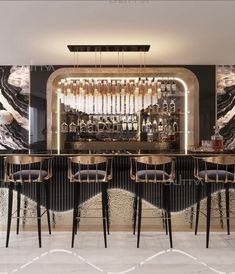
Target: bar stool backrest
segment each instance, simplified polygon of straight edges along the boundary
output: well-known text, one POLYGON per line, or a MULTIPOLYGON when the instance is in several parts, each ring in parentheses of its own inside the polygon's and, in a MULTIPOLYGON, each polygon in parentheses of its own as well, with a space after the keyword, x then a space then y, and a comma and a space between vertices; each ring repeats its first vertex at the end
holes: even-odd
POLYGON ((228 182, 234 183, 235 181, 235 156, 225 155, 220 155, 222 156, 201 157, 194 157, 194 176, 200 180, 203 179, 207 182, 217 182, 230 183, 228 182), (212 169, 215 173, 215 178, 211 178, 213 177, 208 175, 211 171, 212 169), (200 174, 203 170, 205 174, 204 178, 201 177, 200 174), (224 175, 222 180, 221 178, 220 180, 220 175, 222 171, 224 175), (233 179, 229 178, 233 177, 233 179), (233 174, 233 176, 230 175, 233 174))
POLYGON ((134 181, 139 182, 143 181, 144 182, 155 182, 153 183, 159 182, 163 183, 166 182, 173 182, 175 178, 175 158, 173 157, 159 155, 155 155, 153 156, 149 156, 133 157, 131 160, 131 177, 134 181), (138 171, 142 171, 145 175, 145 179, 140 179, 138 175, 138 171), (153 172, 153 179, 149 179, 147 175, 150 170, 153 172), (159 176, 162 178, 158 178, 157 173, 161 172, 162 176, 159 176))
POLYGON ((93 182, 106 182, 112 179, 112 158, 110 158, 102 156, 87 156, 83 155, 85 156, 80 156, 68 157, 68 177, 70 182, 84 182, 88 183, 93 182), (101 173, 102 175, 102 180, 100 177, 101 173), (81 173, 84 172, 86 173, 81 173))
POLYGON ((52 176, 52 157, 30 156, 32 155, 11 155, 13 156, 8 156, 4 157, 4 181, 7 182, 21 182, 19 183, 28 182, 42 182, 43 180, 47 180, 51 178, 52 176), (14 178, 13 174, 17 172, 19 172, 19 178, 15 179, 14 178), (27 179, 23 178, 23 174, 24 172, 28 172, 28 174, 27 179), (47 171, 46 176, 42 176, 44 171, 47 171), (34 172, 37 171, 37 174, 36 179, 34 172), (48 163, 47 165, 44 165, 47 159, 48 163))

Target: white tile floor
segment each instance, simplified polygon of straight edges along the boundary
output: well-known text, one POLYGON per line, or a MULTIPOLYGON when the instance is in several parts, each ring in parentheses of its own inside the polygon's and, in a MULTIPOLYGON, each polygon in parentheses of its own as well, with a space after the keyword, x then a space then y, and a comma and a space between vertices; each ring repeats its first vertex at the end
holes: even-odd
POLYGON ((130 233, 124 232, 113 232, 108 238, 108 247, 106 250, 103 245, 103 235, 99 232, 80 232, 78 238, 76 238, 74 250, 70 248, 71 237, 71 233, 65 232, 55 232, 50 236, 44 231, 42 241, 43 247, 38 249, 37 232, 22 232, 17 237, 13 231, 10 241, 10 245, 8 249, 4 248, 5 240, 5 232, 0 232, 0 274, 8 274, 12 273, 25 274, 66 274, 70 273, 85 274, 96 274, 100 273, 119 274, 129 273, 134 274, 158 274, 172 273, 176 274, 203 273, 235 273, 235 235, 233 232, 229 237, 224 233, 211 233, 210 249, 205 249, 205 233, 200 233, 197 237, 190 232, 175 232, 173 235, 174 249, 170 250, 168 237, 162 233, 146 232, 142 234, 140 250, 136 248, 136 237, 130 233))

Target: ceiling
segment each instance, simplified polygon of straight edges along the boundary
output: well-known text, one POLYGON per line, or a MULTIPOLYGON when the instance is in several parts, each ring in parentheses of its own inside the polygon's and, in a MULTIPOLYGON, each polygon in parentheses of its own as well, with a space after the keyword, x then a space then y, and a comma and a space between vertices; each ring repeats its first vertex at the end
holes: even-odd
MULTIPOLYGON (((81 45, 88 44, 151 44, 150 52, 146 56, 146 64, 226 64, 230 65, 235 64, 235 1, 169 1, 133 0, 66 1, 52 1, 0 1, 0 65, 25 64, 39 65, 52 64, 74 64, 73 54, 67 50, 67 44, 77 44, 81 45)), ((140 53, 127 53, 119 57, 119 62, 125 64, 140 64, 140 53)), ((78 57, 78 64, 88 65, 95 63, 95 53, 80 53, 78 57)), ((102 53, 101 58, 101 64, 118 64, 118 53, 102 53)), ((100 62, 98 53, 97 61, 100 62)))

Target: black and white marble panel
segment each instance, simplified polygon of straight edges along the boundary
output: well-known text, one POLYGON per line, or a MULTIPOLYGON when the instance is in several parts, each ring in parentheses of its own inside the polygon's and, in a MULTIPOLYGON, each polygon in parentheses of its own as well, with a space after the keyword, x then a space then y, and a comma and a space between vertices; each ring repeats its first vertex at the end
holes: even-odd
POLYGON ((221 129, 221 134, 223 135, 225 143, 225 147, 228 149, 235 150, 235 65, 233 66, 217 66, 217 123, 221 129))
POLYGON ((30 68, 27 66, 0 66, 0 150, 9 149, 27 149, 29 140, 29 90, 30 68))

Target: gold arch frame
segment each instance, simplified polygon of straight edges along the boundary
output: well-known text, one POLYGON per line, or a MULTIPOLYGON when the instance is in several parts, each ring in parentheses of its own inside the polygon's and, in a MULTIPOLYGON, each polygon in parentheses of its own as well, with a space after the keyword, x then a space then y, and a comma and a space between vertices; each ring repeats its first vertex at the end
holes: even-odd
MULTIPOLYGON (((60 144, 58 144, 57 132, 58 128, 57 115, 57 84, 60 79, 68 77, 171 77, 176 78, 184 84, 186 90, 185 91, 187 95, 187 128, 188 132, 187 139, 187 146, 194 146, 199 144, 199 83, 195 74, 188 69, 175 67, 159 67, 154 68, 144 67, 116 68, 118 67, 102 68, 81 68, 77 67, 75 68, 62 68, 57 70, 51 74, 47 82, 47 149, 50 150, 60 150, 60 144)), ((187 153, 187 147, 185 149, 187 153)))

